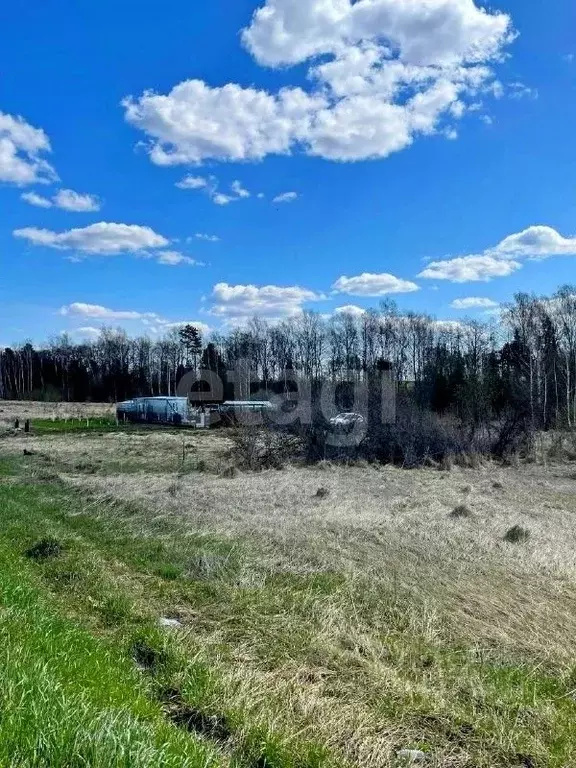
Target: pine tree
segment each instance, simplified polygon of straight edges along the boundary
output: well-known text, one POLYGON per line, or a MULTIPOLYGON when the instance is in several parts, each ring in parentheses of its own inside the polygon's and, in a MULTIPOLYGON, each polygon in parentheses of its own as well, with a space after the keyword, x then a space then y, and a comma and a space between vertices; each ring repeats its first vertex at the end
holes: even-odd
POLYGON ((191 325, 186 325, 180 330, 179 334, 181 342, 185 349, 188 357, 192 357, 194 370, 197 370, 197 363, 199 355, 202 353, 203 345, 200 331, 195 327, 191 325))

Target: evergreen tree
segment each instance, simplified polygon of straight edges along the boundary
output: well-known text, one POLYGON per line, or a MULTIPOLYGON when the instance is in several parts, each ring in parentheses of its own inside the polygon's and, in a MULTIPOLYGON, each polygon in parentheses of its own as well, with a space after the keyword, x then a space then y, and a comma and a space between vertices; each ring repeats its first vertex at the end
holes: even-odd
POLYGON ((181 342, 185 349, 188 357, 193 359, 193 366, 196 371, 197 365, 198 358, 202 352, 203 346, 201 334, 199 330, 192 325, 186 325, 180 330, 179 335, 181 342))

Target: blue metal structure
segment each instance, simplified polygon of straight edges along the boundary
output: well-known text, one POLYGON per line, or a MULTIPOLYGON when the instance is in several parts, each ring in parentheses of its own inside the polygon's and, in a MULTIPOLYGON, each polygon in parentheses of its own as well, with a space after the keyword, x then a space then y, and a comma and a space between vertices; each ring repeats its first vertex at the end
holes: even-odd
POLYGON ((123 402, 117 405, 117 413, 118 419, 132 422, 166 424, 179 425, 191 423, 191 417, 188 398, 184 397, 176 397, 162 396, 160 397, 145 397, 123 402))
POLYGON ((266 413, 277 410, 276 406, 269 401, 225 401, 222 405, 217 408, 220 413, 258 412, 266 413))
POLYGON ((184 397, 161 396, 159 397, 144 397, 122 402, 117 405, 117 418, 121 421, 140 423, 197 427, 206 428, 215 423, 234 423, 241 414, 270 414, 278 409, 270 401, 227 401, 222 404, 211 409, 198 408, 190 405, 188 398, 184 397), (219 415, 222 420, 211 418, 211 412, 219 415))

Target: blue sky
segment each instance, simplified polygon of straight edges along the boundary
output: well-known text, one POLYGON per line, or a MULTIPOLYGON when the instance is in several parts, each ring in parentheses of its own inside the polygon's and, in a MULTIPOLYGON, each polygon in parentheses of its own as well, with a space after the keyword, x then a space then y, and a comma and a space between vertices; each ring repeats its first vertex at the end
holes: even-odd
POLYGON ((42 339, 66 329, 80 338, 103 325, 123 326, 131 333, 159 334, 177 322, 198 321, 214 329, 241 323, 253 312, 275 319, 313 308, 327 315, 345 306, 365 308, 391 296, 404 308, 430 312, 442 319, 479 316, 521 290, 545 293, 574 280, 576 260, 576 74, 575 7, 567 0, 548 6, 529 0, 502 0, 486 10, 474 0, 308 0, 237 0, 233 2, 111 3, 34 2, 2 9, 0 40, 0 344, 42 339))

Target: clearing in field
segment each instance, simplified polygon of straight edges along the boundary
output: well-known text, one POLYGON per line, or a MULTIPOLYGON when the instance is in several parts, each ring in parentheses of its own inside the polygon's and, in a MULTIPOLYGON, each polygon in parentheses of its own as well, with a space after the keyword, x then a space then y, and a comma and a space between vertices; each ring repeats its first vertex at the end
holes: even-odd
POLYGON ((321 465, 243 474, 234 470, 226 433, 169 432, 135 428, 79 429, 37 420, 30 436, 11 434, 0 441, 1 494, 4 523, 0 535, 0 710, 0 765, 233 766, 240 768, 384 768, 422 760, 426 765, 465 768, 576 765, 576 672, 576 467, 567 463, 508 467, 486 464, 475 470, 402 470, 390 467, 321 465))

